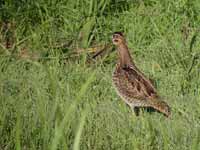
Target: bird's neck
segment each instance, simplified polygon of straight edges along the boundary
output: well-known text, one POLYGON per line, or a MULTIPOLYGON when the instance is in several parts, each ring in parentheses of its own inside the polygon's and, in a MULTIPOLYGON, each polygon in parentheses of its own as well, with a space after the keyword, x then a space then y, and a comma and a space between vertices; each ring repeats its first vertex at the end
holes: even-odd
POLYGON ((132 66, 134 66, 134 64, 131 57, 130 53, 128 49, 128 46, 125 44, 120 44, 117 49, 118 51, 119 62, 117 63, 119 63, 121 67, 132 66))

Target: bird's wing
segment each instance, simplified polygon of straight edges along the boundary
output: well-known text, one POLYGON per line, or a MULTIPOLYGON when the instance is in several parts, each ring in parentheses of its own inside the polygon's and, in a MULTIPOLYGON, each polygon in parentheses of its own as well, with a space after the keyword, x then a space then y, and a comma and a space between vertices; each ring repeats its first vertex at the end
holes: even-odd
POLYGON ((128 67, 126 67, 122 69, 123 71, 124 78, 126 85, 128 88, 127 92, 128 92, 130 96, 133 96, 133 98, 141 100, 148 100, 154 98, 158 98, 158 96, 156 90, 151 82, 136 68, 128 67))

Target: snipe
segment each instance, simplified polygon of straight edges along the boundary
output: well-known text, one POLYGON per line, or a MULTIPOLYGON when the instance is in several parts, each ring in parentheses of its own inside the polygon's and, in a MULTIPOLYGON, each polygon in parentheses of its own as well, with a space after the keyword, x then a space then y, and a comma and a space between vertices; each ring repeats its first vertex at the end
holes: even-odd
POLYGON ((119 58, 112 76, 113 84, 119 96, 135 111, 136 115, 138 115, 138 110, 140 107, 151 108, 162 113, 166 116, 170 116, 170 108, 166 102, 162 101, 158 94, 157 94, 156 90, 150 80, 146 78, 144 74, 137 68, 132 59, 128 49, 126 41, 122 33, 120 32, 115 32, 113 35, 112 39, 113 43, 117 48, 117 50, 119 58))

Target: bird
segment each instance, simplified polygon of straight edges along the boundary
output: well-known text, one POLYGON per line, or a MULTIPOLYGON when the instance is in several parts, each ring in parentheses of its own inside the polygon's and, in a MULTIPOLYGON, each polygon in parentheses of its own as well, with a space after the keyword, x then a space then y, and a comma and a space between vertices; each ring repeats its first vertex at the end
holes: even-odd
POLYGON ((169 105, 164 101, 162 99, 158 94, 151 80, 146 77, 138 68, 135 64, 132 58, 128 48, 126 40, 122 32, 114 32, 112 36, 112 42, 115 46, 118 54, 118 60, 112 75, 112 79, 113 85, 114 86, 117 93, 125 103, 129 105, 131 109, 135 112, 136 116, 138 116, 140 108, 149 108, 161 113, 165 116, 168 117, 172 114, 171 113, 169 105))

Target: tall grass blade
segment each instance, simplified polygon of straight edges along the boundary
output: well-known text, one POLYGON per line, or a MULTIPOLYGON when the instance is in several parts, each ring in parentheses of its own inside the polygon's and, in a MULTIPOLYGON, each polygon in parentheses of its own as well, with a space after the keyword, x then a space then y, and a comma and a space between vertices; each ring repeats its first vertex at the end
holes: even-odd
POLYGON ((73 150, 79 150, 80 148, 80 144, 81 136, 84 126, 87 113, 85 112, 88 110, 84 111, 82 117, 81 117, 79 125, 77 131, 74 141, 73 150))
POLYGON ((93 72, 85 83, 86 84, 83 84, 81 88, 79 93, 78 93, 75 101, 70 105, 68 109, 66 109, 64 117, 60 125, 55 128, 55 133, 54 137, 52 141, 51 148, 51 150, 56 150, 57 148, 58 143, 59 145, 59 141, 63 135, 63 132, 66 124, 69 119, 71 113, 75 110, 76 106, 81 100, 82 96, 86 93, 86 91, 90 84, 94 81, 96 72, 93 72))

